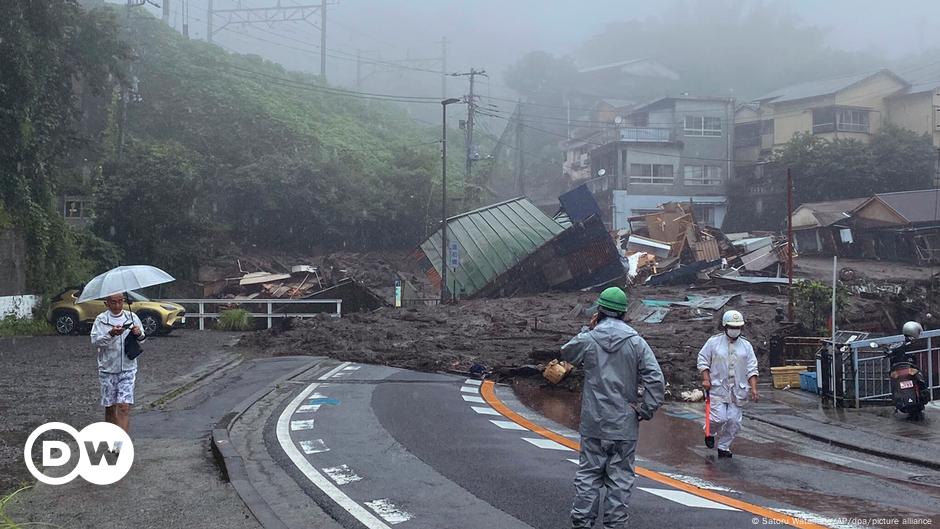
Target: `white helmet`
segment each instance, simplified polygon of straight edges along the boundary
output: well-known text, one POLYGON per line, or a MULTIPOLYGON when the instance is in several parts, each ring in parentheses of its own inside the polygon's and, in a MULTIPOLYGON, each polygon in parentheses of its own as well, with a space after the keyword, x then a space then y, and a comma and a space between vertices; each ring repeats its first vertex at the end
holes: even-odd
POLYGON ((910 340, 914 340, 918 339, 923 331, 923 328, 921 324, 915 321, 907 321, 903 326, 902 332, 905 337, 910 340))
POLYGON ((743 316, 739 311, 735 310, 728 310, 723 314, 722 321, 722 327, 730 327, 739 328, 745 326, 745 320, 743 316))

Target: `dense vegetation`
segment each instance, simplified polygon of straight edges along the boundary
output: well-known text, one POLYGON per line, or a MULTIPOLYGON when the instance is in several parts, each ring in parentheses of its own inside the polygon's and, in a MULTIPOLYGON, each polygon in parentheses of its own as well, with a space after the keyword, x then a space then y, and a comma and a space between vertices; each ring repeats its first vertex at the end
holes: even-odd
MULTIPOLYGON (((237 56, 207 43, 185 39, 140 9, 126 16, 124 8, 111 7, 86 12, 73 0, 14 2, 0 6, 0 68, 0 140, 6 147, 0 155, 0 226, 15 226, 28 240, 31 290, 48 292, 67 283, 82 281, 117 261, 153 263, 180 277, 191 277, 199 263, 214 256, 249 251, 307 252, 340 248, 367 249, 412 246, 436 228, 440 193, 438 128, 421 129, 393 103, 346 95, 313 77, 289 72, 256 56, 237 56), (55 211, 56 198, 63 193, 93 195, 96 215, 90 231, 69 229, 55 211)), ((460 188, 459 171, 448 184, 460 188)))
POLYGON ((95 259, 114 259, 114 248, 88 234, 71 231, 56 212, 57 191, 64 181, 74 178, 72 160, 88 150, 87 138, 79 134, 77 126, 80 118, 79 93, 100 94, 110 89, 112 79, 121 77, 125 53, 112 14, 102 10, 86 12, 73 0, 0 2, 0 146, 0 228, 13 228, 22 235, 27 245, 27 282, 36 291, 48 291, 60 285, 82 279, 100 265, 95 259))

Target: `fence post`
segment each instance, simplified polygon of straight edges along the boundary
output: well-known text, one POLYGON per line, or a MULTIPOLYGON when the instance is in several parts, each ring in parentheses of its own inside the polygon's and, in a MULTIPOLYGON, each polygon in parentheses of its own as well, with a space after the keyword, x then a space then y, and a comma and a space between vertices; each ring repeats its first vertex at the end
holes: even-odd
POLYGON ((199 331, 205 330, 205 316, 204 303, 200 301, 198 305, 199 309, 199 331))
POLYGON ((269 330, 272 326, 272 319, 271 314, 273 314, 272 309, 272 303, 268 301, 267 306, 267 315, 268 313, 267 322, 267 327, 269 330))
POLYGON ((336 307, 336 316, 341 319, 342 311, 342 300, 337 300, 336 307))
POLYGON ((928 388, 930 388, 930 393, 931 401, 933 401, 934 395, 933 367, 933 363, 932 361, 934 352, 932 346, 932 337, 928 337, 927 340, 928 374, 928 388))
POLYGON ((854 381, 855 389, 854 387, 855 395, 855 408, 860 408, 860 399, 859 395, 860 387, 860 376, 859 371, 858 352, 858 348, 852 347, 853 355, 853 369, 854 381))

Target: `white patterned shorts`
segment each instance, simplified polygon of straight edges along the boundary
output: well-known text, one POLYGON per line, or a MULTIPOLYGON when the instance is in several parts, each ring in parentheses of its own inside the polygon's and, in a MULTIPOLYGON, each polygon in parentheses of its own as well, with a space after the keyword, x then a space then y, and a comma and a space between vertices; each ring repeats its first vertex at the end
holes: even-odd
POLYGON ((110 407, 116 404, 123 403, 130 404, 134 404, 134 391, 137 369, 113 373, 99 372, 99 378, 101 389, 101 405, 104 407, 110 407))

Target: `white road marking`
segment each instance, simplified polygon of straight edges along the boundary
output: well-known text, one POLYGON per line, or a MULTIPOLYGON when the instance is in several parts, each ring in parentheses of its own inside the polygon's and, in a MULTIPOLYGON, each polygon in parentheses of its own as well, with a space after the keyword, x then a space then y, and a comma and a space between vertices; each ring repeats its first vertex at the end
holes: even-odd
POLYGON ((353 365, 342 368, 345 370, 351 371, 356 370, 358 370, 362 367, 357 365, 356 365, 353 365))
POLYGON ((462 397, 464 401, 477 403, 485 404, 485 400, 482 397, 469 395, 462 395, 462 397))
MULTIPOLYGON (((350 362, 344 362, 332 370, 321 376, 319 380, 325 380, 330 378, 334 374, 340 371, 351 364, 350 362)), ((316 385, 311 386, 316 388, 316 385)), ((326 388, 326 385, 322 386, 326 388)), ((312 388, 307 388, 310 389, 312 388)))
POLYGON ((338 467, 324 468, 321 470, 326 474, 338 485, 343 485, 361 480, 363 479, 359 476, 351 469, 347 465, 343 464, 338 467))
POLYGON ((571 462, 577 465, 579 465, 580 464, 579 459, 567 459, 567 461, 571 462))
POLYGON ((461 392, 470 393, 479 393, 479 389, 478 387, 470 386, 462 386, 460 390, 461 392))
POLYGON ((669 477, 685 483, 702 489, 735 493, 739 492, 732 489, 714 484, 705 480, 695 477, 681 474, 667 473, 663 472, 662 474, 669 477))
POLYGON ((393 525, 407 521, 413 518, 411 514, 398 508, 388 499, 379 499, 364 503, 368 506, 389 523, 393 525))
POLYGON ((522 439, 540 448, 546 449, 559 450, 572 451, 572 449, 549 439, 543 438, 531 438, 523 437, 522 439))
POLYGON ((309 455, 329 451, 329 448, 327 447, 322 439, 316 439, 312 440, 304 440, 300 441, 301 447, 305 454, 309 455))
POLYGON ((490 420, 490 422, 503 429, 510 430, 526 431, 526 428, 514 422, 510 421, 494 420, 490 420))
POLYGON ((472 406, 471 408, 477 413, 487 415, 493 415, 502 416, 499 412, 491 408, 487 407, 482 407, 472 406))
POLYGON ((335 378, 347 375, 349 373, 345 371, 340 371, 336 373, 335 372, 332 376, 331 374, 331 378, 335 378))
POLYGON ((738 511, 738 509, 703 498, 684 491, 639 487, 639 489, 666 499, 689 507, 704 508, 720 510, 738 511))
POLYGON ((290 422, 290 427, 291 431, 297 431, 310 430, 314 429, 314 422, 313 418, 308 420, 295 420, 290 422))
MULTIPOLYGON (((391 529, 388 525, 350 498, 312 466, 308 460, 298 450, 291 439, 289 427, 291 414, 318 385, 313 384, 300 393, 282 413, 279 417, 276 430, 278 439, 282 449, 300 471, 316 486, 334 501, 353 516, 368 529, 391 529)), ((336 369, 340 369, 346 365, 342 365, 336 369)))
POLYGON ((304 413, 315 412, 319 409, 321 405, 317 404, 315 405, 301 405, 295 413, 304 413))
POLYGON ((476 386, 480 386, 482 385, 482 381, 481 380, 471 379, 466 379, 464 383, 464 384, 476 386))

